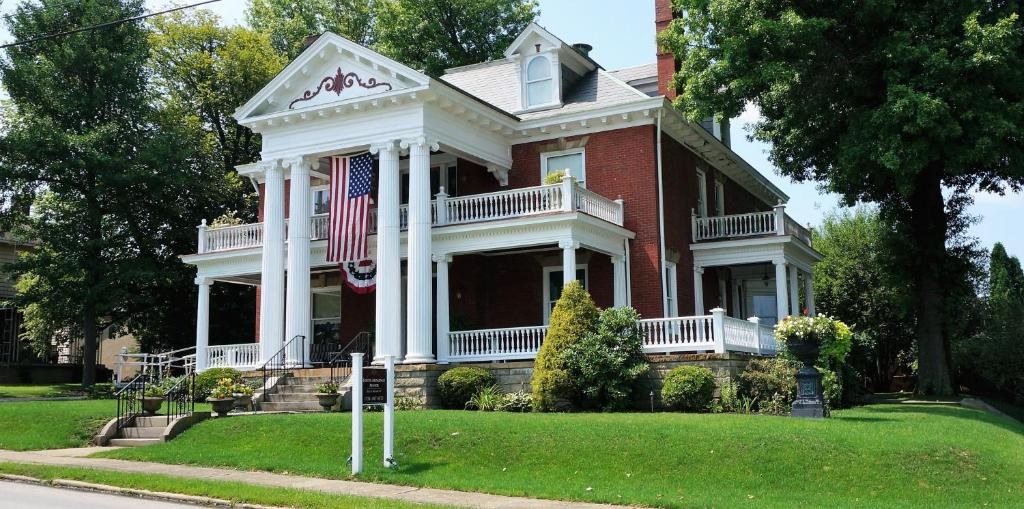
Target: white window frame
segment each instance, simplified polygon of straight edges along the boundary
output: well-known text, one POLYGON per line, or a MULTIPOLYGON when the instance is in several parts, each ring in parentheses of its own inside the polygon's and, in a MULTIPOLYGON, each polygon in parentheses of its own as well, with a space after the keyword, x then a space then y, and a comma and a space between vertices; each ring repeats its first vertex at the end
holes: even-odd
POLYGON ((543 183, 548 174, 548 160, 553 157, 557 157, 576 154, 581 154, 581 166, 582 180, 577 181, 581 187, 586 188, 586 153, 585 148, 570 149, 555 151, 541 153, 541 165, 540 182, 543 183))
POLYGON ((665 261, 665 268, 666 292, 666 299, 668 314, 668 318, 674 318, 679 316, 678 307, 678 294, 677 265, 675 262, 665 261))
MULTIPOLYGON (((342 296, 343 292, 342 284, 335 286, 316 287, 310 289, 310 303, 309 308, 310 332, 315 331, 315 327, 318 322, 324 322, 337 320, 340 328, 341 319, 344 313, 342 296), (314 294, 336 294, 339 300, 339 317, 314 318, 314 294)), ((312 344, 313 337, 308 340, 312 344)), ((339 341, 343 340, 339 336, 339 341)))
POLYGON ((316 201, 315 197, 318 192, 323 192, 327 193, 327 202, 329 208, 330 198, 329 194, 330 190, 329 185, 324 185, 312 186, 310 189, 310 215, 318 215, 315 210, 316 205, 316 201))
MULTIPOLYGON (((563 271, 563 265, 543 266, 543 284, 542 303, 544 318, 543 325, 548 325, 550 321, 551 306, 549 306, 550 290, 550 274, 553 272, 559 272, 563 271)), ((589 273, 588 264, 576 264, 576 271, 583 270, 584 274, 583 284, 585 289, 589 289, 589 273)))
POLYGON ((699 217, 707 217, 708 213, 707 206, 707 184, 705 171, 701 169, 696 169, 697 183, 697 210, 699 217))
POLYGON ((556 53, 552 51, 544 51, 522 59, 521 76, 521 97, 522 111, 532 111, 561 105, 560 80, 560 64, 556 53), (543 103, 533 104, 529 104, 528 84, 540 82, 545 80, 551 80, 551 97, 549 101, 543 103), (529 65, 535 60, 542 57, 545 58, 551 67, 549 77, 535 80, 528 80, 528 73, 529 65))
POLYGON ((716 179, 715 184, 715 206, 716 216, 725 216, 725 192, 724 183, 716 179))

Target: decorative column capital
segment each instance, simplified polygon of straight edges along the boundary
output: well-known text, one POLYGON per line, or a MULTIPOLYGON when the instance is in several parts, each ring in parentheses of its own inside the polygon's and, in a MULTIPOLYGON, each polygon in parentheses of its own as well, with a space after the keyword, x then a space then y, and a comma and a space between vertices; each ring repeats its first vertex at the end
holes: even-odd
POLYGON ((783 258, 772 258, 772 263, 777 266, 782 265, 784 265, 783 266, 787 264, 786 260, 783 258))
POLYGON ((699 274, 703 274, 705 270, 703 266, 695 265, 694 264, 693 269, 694 273, 699 274))
POLYGON ((288 158, 282 160, 282 164, 293 171, 300 170, 317 170, 319 167, 319 158, 310 156, 300 156, 296 157, 288 158))
POLYGON ((625 256, 623 255, 612 255, 611 257, 610 255, 611 262, 614 264, 619 264, 624 262, 625 260, 625 256))
POLYGON ((423 135, 407 138, 405 138, 400 141, 400 147, 403 149, 408 149, 414 146, 423 147, 429 147, 430 152, 435 152, 440 149, 439 142, 436 140, 423 135))
POLYGON ((451 263, 453 260, 453 256, 448 253, 432 253, 431 257, 433 262, 438 263, 451 263))
POLYGON ((558 242, 558 247, 562 249, 579 249, 580 243, 571 239, 563 239, 558 242))
POLYGON ((203 286, 210 286, 213 282, 212 278, 201 276, 197 276, 194 281, 196 285, 203 286))
POLYGON ((397 143, 393 140, 389 140, 382 142, 374 143, 369 146, 369 153, 374 154, 383 153, 397 150, 397 143))
POLYGON ((265 174, 276 169, 280 169, 282 166, 282 161, 279 159, 271 159, 267 160, 262 160, 255 163, 258 169, 265 174))

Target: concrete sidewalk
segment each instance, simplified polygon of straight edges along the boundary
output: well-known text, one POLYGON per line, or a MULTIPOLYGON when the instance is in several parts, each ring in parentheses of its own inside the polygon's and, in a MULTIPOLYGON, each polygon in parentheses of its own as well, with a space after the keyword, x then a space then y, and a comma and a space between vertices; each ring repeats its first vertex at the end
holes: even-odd
POLYGON ((289 488, 318 491, 328 493, 397 500, 419 503, 447 505, 486 509, 520 508, 525 509, 607 509, 628 507, 602 504, 535 499, 494 495, 480 493, 340 480, 334 480, 251 471, 142 462, 100 458, 82 457, 104 448, 82 448, 42 451, 32 451, 20 452, 0 450, 0 462, 10 462, 85 468, 148 474, 156 474, 196 479, 230 481, 270 487, 289 488))

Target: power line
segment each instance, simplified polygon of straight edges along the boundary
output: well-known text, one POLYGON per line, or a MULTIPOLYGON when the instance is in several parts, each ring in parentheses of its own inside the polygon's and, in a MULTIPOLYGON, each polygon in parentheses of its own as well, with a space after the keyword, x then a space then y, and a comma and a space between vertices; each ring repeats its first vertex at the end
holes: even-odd
POLYGON ((136 16, 79 28, 57 33, 43 35, 24 40, 2 45, 0 49, 5 49, 49 39, 71 35, 82 32, 87 31, 106 28, 151 17, 196 7, 220 1, 221 0, 205 0, 192 4, 168 9, 161 11, 148 13, 136 16))

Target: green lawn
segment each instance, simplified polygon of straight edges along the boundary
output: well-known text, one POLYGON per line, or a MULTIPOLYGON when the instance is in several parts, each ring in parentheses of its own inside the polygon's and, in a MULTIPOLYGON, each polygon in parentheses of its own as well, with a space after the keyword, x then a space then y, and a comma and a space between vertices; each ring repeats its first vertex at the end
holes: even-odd
POLYGON ((88 469, 9 463, 0 463, 0 472, 27 476, 42 480, 64 479, 81 481, 142 490, 211 497, 241 503, 308 509, 404 509, 442 507, 416 504, 398 501, 322 493, 311 491, 256 486, 235 482, 200 480, 160 475, 138 474, 88 469))
POLYGON ((80 384, 47 384, 43 385, 0 385, 0 398, 31 398, 50 397, 83 396, 84 392, 80 384))
POLYGON ((79 401, 42 401, 4 402, 0 403, 0 449, 17 450, 46 449, 86 446, 98 430, 116 414, 116 400, 81 400, 79 401))
MULTIPOLYGON (((398 470, 381 467, 381 414, 369 414, 366 419, 367 467, 365 480, 523 496, 674 507, 792 507, 800 504, 821 507, 877 507, 1024 506, 1024 427, 1020 423, 972 410, 943 405, 892 404, 871 406, 835 412, 833 419, 817 421, 765 416, 674 414, 524 414, 437 411, 399 412, 396 417, 398 470)), ((168 444, 100 453, 104 457, 221 466, 338 478, 348 477, 349 414, 253 415, 203 422, 168 444)))

